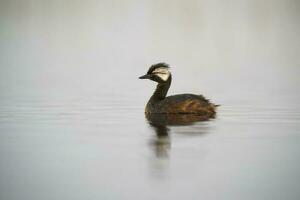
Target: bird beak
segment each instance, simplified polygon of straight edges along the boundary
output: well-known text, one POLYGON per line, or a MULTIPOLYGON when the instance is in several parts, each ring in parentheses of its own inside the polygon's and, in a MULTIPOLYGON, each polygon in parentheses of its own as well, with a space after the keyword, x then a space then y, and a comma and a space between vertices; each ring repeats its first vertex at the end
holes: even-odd
POLYGON ((149 74, 145 74, 147 75, 144 75, 138 78, 141 79, 150 79, 151 75, 149 74))

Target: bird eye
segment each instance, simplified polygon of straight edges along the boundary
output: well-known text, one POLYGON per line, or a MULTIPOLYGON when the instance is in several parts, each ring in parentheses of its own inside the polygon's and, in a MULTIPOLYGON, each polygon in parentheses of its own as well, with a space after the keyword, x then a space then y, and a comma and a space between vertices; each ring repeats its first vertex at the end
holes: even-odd
POLYGON ((153 74, 168 74, 165 72, 153 72, 153 74))

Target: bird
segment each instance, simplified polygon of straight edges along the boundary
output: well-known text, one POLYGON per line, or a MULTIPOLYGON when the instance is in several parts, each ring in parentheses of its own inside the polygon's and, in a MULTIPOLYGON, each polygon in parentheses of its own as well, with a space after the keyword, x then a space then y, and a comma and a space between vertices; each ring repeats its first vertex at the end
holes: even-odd
POLYGON ((153 65, 151 65, 149 69, 145 75, 139 77, 139 79, 148 79, 157 82, 157 87, 153 94, 148 101, 145 108, 145 113, 148 114, 194 114, 209 117, 214 117, 216 113, 216 109, 219 105, 211 103, 209 99, 206 99, 203 95, 189 94, 189 93, 167 96, 168 91, 171 85, 172 77, 169 65, 165 63, 161 62, 153 65))

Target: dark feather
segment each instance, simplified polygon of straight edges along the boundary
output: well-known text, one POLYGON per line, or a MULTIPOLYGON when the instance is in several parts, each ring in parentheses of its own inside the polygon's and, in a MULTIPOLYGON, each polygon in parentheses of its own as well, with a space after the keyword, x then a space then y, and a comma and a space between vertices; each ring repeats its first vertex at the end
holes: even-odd
POLYGON ((161 62, 163 63, 158 63, 151 66, 148 71, 147 74, 151 74, 155 69, 160 68, 164 68, 169 69, 170 68, 168 64, 161 62))

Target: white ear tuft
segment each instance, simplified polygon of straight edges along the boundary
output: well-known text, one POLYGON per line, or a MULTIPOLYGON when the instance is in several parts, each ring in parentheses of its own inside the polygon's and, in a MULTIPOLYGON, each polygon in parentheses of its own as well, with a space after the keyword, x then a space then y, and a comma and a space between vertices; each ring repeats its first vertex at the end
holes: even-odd
POLYGON ((156 69, 151 73, 158 75, 156 76, 160 77, 163 81, 165 81, 169 78, 170 74, 171 73, 167 70, 169 69, 163 68, 158 68, 156 69))
POLYGON ((161 78, 163 81, 167 81, 169 77, 169 73, 167 74, 157 74, 157 76, 161 78))

